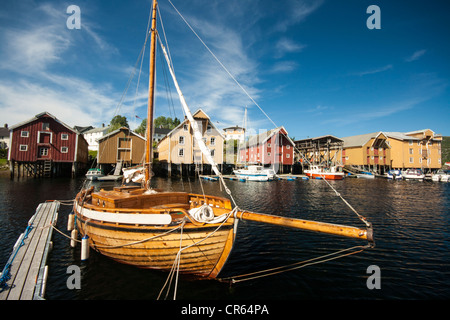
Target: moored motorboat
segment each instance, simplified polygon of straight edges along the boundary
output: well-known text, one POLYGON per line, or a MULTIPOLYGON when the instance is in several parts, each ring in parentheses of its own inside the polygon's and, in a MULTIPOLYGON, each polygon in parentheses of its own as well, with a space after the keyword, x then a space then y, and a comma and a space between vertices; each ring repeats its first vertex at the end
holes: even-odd
POLYGON ((98 180, 99 177, 104 177, 104 174, 101 169, 97 168, 90 168, 86 174, 86 179, 93 181, 98 180))
POLYGON ((361 172, 356 174, 357 178, 372 179, 376 178, 375 177, 375 175, 373 173, 369 172, 361 172))
POLYGON ((344 172, 340 171, 339 172, 339 167, 333 166, 328 167, 321 165, 310 165, 312 166, 308 169, 304 171, 307 176, 314 179, 338 180, 342 180, 345 176, 344 172))
POLYGON ((391 171, 390 169, 386 175, 388 179, 396 180, 400 180, 404 178, 403 177, 401 171, 401 170, 396 169, 392 169, 391 171))
POLYGON ((275 179, 276 175, 275 170, 271 168, 264 168, 263 166, 259 165, 250 165, 246 168, 233 170, 233 172, 239 180, 240 179, 247 181, 270 181, 275 179))
POLYGON ((432 174, 433 175, 431 177, 432 181, 436 181, 448 182, 450 174, 448 171, 444 171, 443 169, 439 169, 436 173, 432 174))
POLYGON ((402 172, 403 178, 407 180, 417 180, 422 181, 425 177, 422 170, 420 169, 407 169, 406 171, 402 172))

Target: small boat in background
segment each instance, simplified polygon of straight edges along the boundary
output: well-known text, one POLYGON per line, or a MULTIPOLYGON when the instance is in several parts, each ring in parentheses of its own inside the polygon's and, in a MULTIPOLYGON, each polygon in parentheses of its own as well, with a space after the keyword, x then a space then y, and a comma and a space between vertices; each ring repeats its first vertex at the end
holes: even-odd
POLYGON ((402 173, 401 170, 395 169, 393 169, 388 171, 387 176, 388 179, 398 180, 403 179, 402 173))
POLYGON ((103 177, 104 175, 104 174, 101 169, 97 168, 90 168, 86 174, 86 179, 91 180, 91 181, 98 180, 99 177, 103 177))
POLYGON ((338 170, 338 167, 334 166, 328 167, 326 167, 322 165, 311 165, 310 169, 305 170, 305 174, 309 177, 315 179, 337 180, 342 180, 345 176, 344 172, 338 170))
POLYGON ((375 175, 373 173, 369 172, 363 172, 356 174, 357 178, 374 179, 375 177, 375 175))
POLYGON ((233 171, 239 180, 240 179, 248 181, 269 181, 273 180, 276 176, 274 169, 270 168, 264 168, 263 166, 259 165, 251 165, 244 169, 238 169, 233 171))
POLYGON ((424 180, 425 176, 423 173, 424 172, 420 169, 407 169, 406 171, 402 173, 404 179, 409 180, 424 180))
POLYGON ((445 171, 441 169, 440 169, 435 173, 434 173, 431 178, 433 182, 434 181, 448 182, 450 174, 449 171, 445 171))

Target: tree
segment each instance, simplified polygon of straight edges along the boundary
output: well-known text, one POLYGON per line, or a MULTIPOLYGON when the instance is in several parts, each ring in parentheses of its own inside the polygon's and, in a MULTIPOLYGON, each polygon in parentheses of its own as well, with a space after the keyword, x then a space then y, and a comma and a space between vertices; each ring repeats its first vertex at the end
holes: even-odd
POLYGON ((116 115, 110 122, 110 127, 108 131, 109 132, 111 132, 118 129, 122 127, 126 127, 129 128, 129 125, 127 120, 125 116, 116 115))
POLYGON ((180 124, 180 120, 175 117, 173 120, 171 117, 158 116, 154 121, 154 123, 155 127, 160 128, 174 129, 174 128, 180 124))
POLYGON ((134 131, 142 136, 145 136, 146 133, 147 119, 143 119, 141 123, 134 131))
MULTIPOLYGON (((179 125, 181 123, 179 119, 176 118, 176 116, 173 120, 171 117, 160 116, 155 119, 154 120, 154 127, 157 128, 162 128, 173 129, 179 125)), ((145 136, 146 129, 147 123, 147 119, 143 119, 141 123, 135 130, 135 132, 143 136, 145 136)))

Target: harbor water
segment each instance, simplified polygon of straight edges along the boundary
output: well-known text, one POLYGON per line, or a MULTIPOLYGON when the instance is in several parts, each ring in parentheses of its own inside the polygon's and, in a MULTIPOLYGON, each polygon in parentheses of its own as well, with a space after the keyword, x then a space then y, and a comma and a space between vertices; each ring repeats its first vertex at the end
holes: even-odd
MULTIPOLYGON (((348 179, 329 182, 360 214, 373 224, 376 246, 360 253, 278 274, 232 284, 215 280, 198 280, 180 275, 177 286, 177 300, 331 300, 335 299, 364 300, 448 300, 450 295, 450 184, 427 181, 392 181, 385 179, 348 179)), ((53 248, 48 260, 49 272, 46 294, 47 300, 157 299, 168 277, 168 273, 122 265, 104 257, 91 249, 88 261, 80 260, 80 246, 71 249, 69 239, 57 232, 53 232, 53 248), (80 288, 68 288, 68 267, 74 265, 80 268, 80 288)), ((358 245, 366 245, 367 242, 252 222, 240 221, 235 245, 220 278, 225 278, 304 261, 358 245)), ((252 182, 226 181, 238 206, 242 209, 256 212, 363 227, 365 226, 326 182, 319 180, 297 180, 292 181, 252 182)), ((80 189, 84 179, 41 179, 23 178, 11 180, 7 174, 0 177, 0 269, 6 264, 13 247, 39 203, 49 200, 71 200, 80 189)), ((152 186, 169 190, 213 194, 227 196, 217 181, 158 177, 152 180, 152 186)), ((72 206, 61 205, 57 228, 67 234, 67 218, 72 206)), ((95 182, 95 187, 111 188, 114 182, 103 183, 95 182)), ((168 298, 172 298, 173 289, 168 298)))

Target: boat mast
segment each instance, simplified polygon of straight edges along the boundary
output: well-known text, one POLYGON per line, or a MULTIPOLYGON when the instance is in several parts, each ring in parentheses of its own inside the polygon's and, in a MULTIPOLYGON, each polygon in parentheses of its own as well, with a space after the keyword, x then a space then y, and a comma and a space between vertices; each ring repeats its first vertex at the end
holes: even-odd
POLYGON ((146 140, 147 146, 146 146, 145 169, 145 184, 148 189, 151 176, 152 153, 153 131, 154 89, 155 91, 155 66, 156 44, 156 20, 157 0, 153 0, 152 9, 151 38, 150 53, 149 88, 148 106, 147 123, 146 140))

